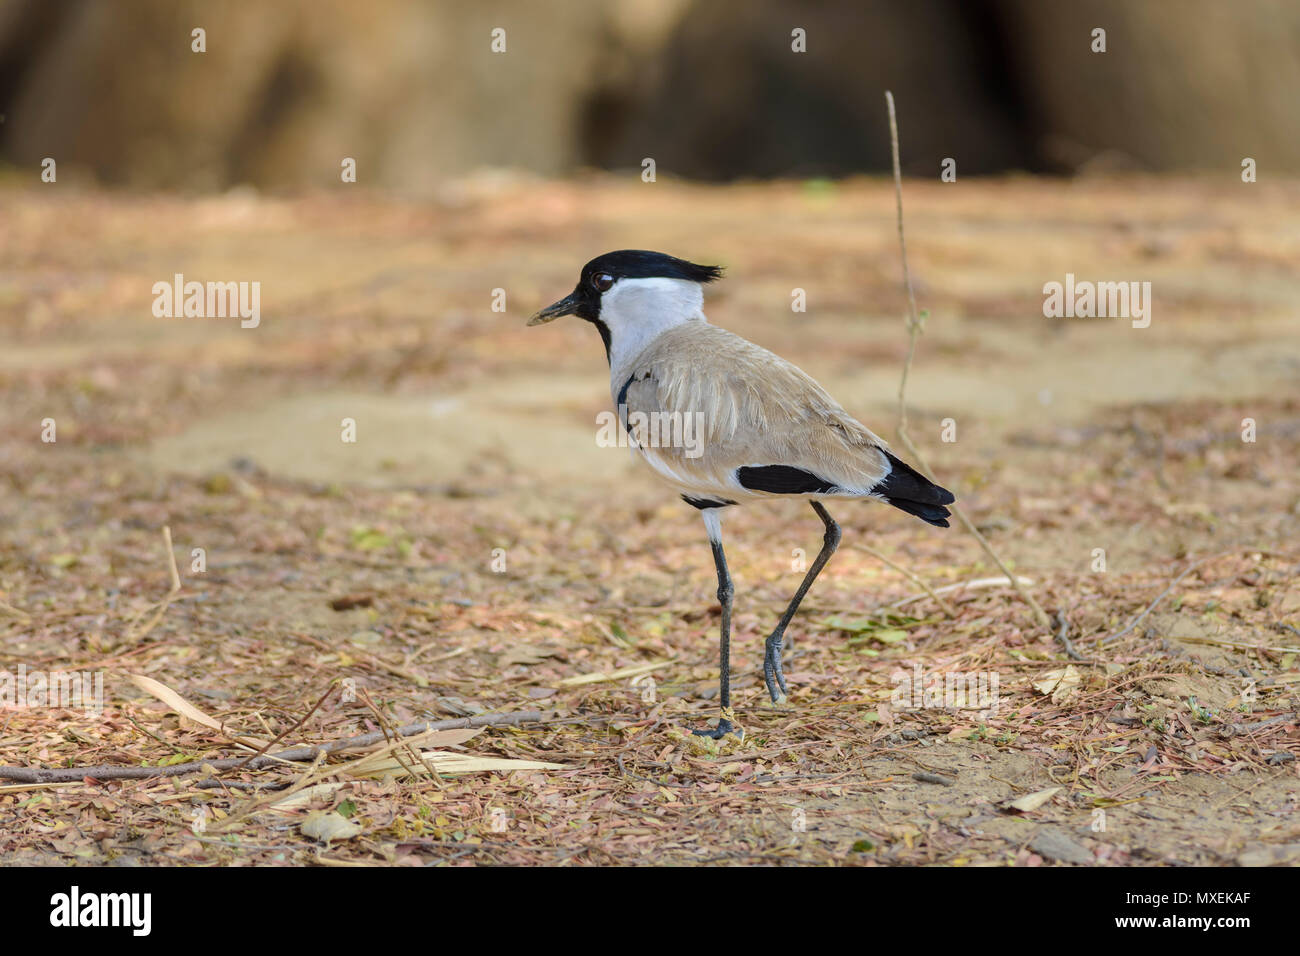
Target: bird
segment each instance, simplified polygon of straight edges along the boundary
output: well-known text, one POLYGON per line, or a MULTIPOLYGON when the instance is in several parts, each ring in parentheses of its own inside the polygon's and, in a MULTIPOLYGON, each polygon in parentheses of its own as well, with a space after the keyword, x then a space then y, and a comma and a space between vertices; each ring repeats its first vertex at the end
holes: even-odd
POLYGON ((722 277, 723 269, 648 250, 614 250, 584 264, 572 293, 535 313, 526 324, 533 327, 569 315, 593 324, 602 339, 610 373, 610 393, 630 448, 702 516, 715 564, 720 608, 720 713, 717 725, 693 733, 719 740, 728 734, 744 737, 730 695, 730 632, 734 590, 722 542, 721 517, 724 509, 764 500, 798 498, 808 500, 824 527, 822 547, 764 645, 763 677, 773 705, 784 705, 789 694, 781 660, 785 633, 800 604, 840 543, 841 530, 824 505, 829 500, 868 499, 882 501, 936 527, 947 527, 953 495, 892 454, 887 443, 850 415, 816 380, 786 360, 744 338, 710 323, 703 312, 704 287, 722 277))

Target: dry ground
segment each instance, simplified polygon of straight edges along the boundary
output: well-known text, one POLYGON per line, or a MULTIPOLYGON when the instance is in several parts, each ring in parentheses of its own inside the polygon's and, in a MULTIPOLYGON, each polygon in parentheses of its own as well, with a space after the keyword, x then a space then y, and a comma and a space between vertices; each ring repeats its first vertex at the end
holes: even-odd
POLYGON ((231 736, 316 744, 423 719, 538 708, 544 721, 491 729, 440 749, 559 765, 417 778, 343 770, 345 759, 149 780, 0 783, 0 861, 8 863, 642 863, 1249 864, 1300 860, 1297 701, 1300 382, 1300 185, 1143 179, 907 184, 909 243, 920 303, 931 315, 908 392, 914 433, 939 475, 1047 609, 1063 613, 1082 661, 1072 662, 1005 586, 949 592, 952 620, 933 602, 906 578, 853 545, 866 543, 940 587, 995 573, 973 538, 870 503, 834 507, 846 541, 793 625, 792 709, 767 708, 759 674, 761 640, 798 581, 796 549, 815 552, 821 527, 797 502, 733 510, 724 526, 738 589, 733 684, 747 740, 718 754, 698 751, 680 733, 715 717, 717 610, 710 557, 698 519, 621 450, 595 446, 595 416, 610 403, 597 335, 576 320, 525 330, 527 313, 567 292, 586 258, 615 247, 651 247, 729 267, 706 306, 711 319, 798 361, 874 429, 892 438, 905 337, 890 183, 695 186, 606 179, 554 184, 480 176, 420 205, 352 192, 297 198, 144 198, 58 188, 0 190, 0 669, 103 671, 105 710, 0 707, 0 764, 25 767, 146 766, 244 755, 231 736), (1042 318, 1042 286, 1067 274, 1153 283, 1153 322, 1042 318), (262 282, 262 321, 153 318, 151 286, 180 271, 189 279, 262 282), (997 673, 997 711, 898 707, 894 674, 917 666, 929 673, 997 673), (129 673, 157 679, 223 723, 218 731, 191 722, 129 681, 129 673), (326 845, 305 822, 337 808, 355 828, 326 845), (170 577, 160 531, 170 526, 183 587, 163 609, 170 577), (1054 788, 1034 810, 1004 803, 1054 788), (358 442, 340 441, 341 419, 357 420, 358 442), (806 289, 808 312, 790 312, 793 288, 806 289), (1202 558, 1134 628, 1124 628, 1202 558), (40 441, 44 418, 57 422, 57 443, 40 441), (490 310, 495 288, 506 289, 507 312, 490 310), (1241 441, 1244 418, 1257 422, 1258 441, 1241 441), (206 572, 191 571, 193 548, 205 549, 206 572), (626 668, 626 677, 564 683, 626 668))

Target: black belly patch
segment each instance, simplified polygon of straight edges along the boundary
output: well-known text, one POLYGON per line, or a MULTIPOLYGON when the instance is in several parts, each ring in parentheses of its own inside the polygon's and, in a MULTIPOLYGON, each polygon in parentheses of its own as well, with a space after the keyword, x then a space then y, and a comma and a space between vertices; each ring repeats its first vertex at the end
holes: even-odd
POLYGON ((741 485, 749 490, 778 494, 818 494, 833 493, 840 490, 836 485, 808 471, 791 466, 781 465, 770 465, 766 466, 745 466, 737 469, 737 477, 741 485))

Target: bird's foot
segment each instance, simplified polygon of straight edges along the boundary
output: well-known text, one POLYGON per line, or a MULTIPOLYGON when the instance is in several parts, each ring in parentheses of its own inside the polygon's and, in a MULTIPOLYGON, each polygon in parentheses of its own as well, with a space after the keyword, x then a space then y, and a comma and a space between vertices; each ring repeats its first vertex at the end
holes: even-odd
POLYGON ((697 736, 710 738, 714 740, 720 740, 728 734, 736 732, 732 722, 721 718, 715 728, 707 729, 699 729, 692 731, 693 735, 697 736))
POLYGON ((782 646, 783 634, 775 633, 765 641, 764 672, 764 678, 772 703, 777 706, 781 706, 787 701, 789 692, 783 672, 782 661, 782 646))
POLYGON ((724 707, 717 725, 713 728, 692 731, 693 736, 706 738, 715 741, 720 741, 730 735, 739 740, 744 740, 744 730, 736 722, 736 716, 731 707, 724 707))

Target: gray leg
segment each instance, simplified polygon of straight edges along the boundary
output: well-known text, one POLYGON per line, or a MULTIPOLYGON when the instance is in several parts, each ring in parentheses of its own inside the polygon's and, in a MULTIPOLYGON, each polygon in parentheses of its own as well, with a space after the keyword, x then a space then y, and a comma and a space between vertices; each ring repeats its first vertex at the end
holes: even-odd
POLYGON ((785 631, 811 585, 836 549, 841 539, 840 528, 819 501, 811 501, 812 507, 824 523, 825 529, 823 546, 775 629, 765 642, 764 675, 767 688, 773 703, 779 702, 789 693, 782 670, 781 650, 785 631))
POLYGON ((721 606, 720 641, 720 694, 721 716, 716 729, 693 732, 700 735, 718 739, 735 730, 732 722, 734 715, 731 706, 729 672, 730 668, 729 655, 731 613, 734 591, 721 541, 720 524, 716 509, 704 509, 702 513, 708 531, 716 568, 718 583, 717 597, 721 606))

